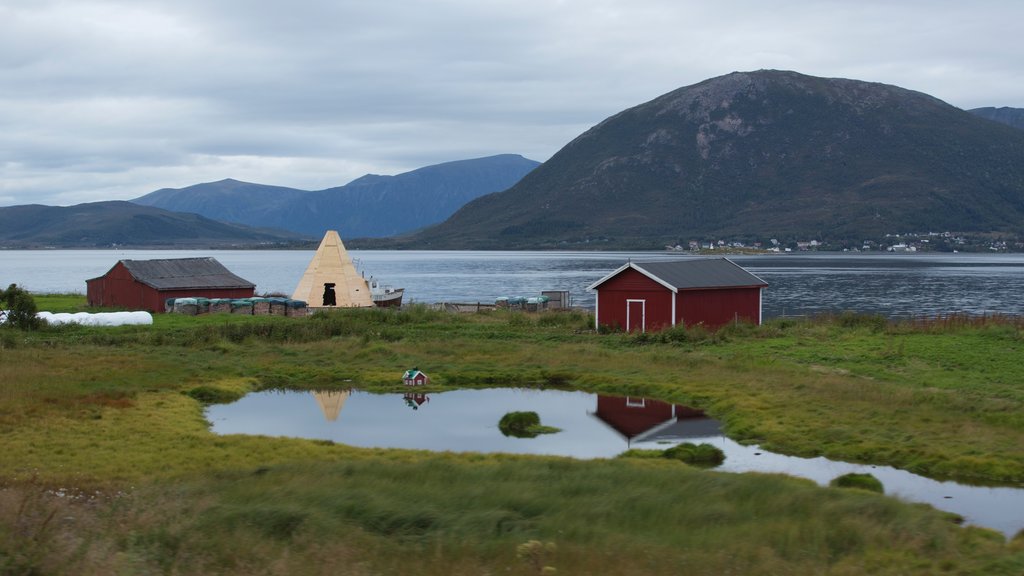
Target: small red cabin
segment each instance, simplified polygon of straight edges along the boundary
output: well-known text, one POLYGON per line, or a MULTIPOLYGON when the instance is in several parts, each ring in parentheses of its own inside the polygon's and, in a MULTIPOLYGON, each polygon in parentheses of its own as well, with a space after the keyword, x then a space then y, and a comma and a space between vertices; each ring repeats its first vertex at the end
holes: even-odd
POLYGON ((429 384, 430 379, 426 374, 417 368, 407 370, 403 375, 403 383, 408 386, 420 386, 429 384))
POLYGON ((154 312, 165 312, 165 300, 172 298, 196 297, 217 298, 249 298, 255 294, 255 284, 243 279, 232 273, 215 259, 208 258, 193 258, 144 260, 120 260, 105 275, 87 280, 87 298, 89 306, 117 307, 154 312))
POLYGON ((702 325, 710 329, 715 329, 731 322, 739 321, 760 324, 762 317, 762 291, 768 284, 726 258, 695 258, 687 260, 654 262, 628 262, 613 272, 589 286, 588 290, 596 291, 595 328, 603 325, 628 331, 654 331, 680 324, 686 326, 702 325))

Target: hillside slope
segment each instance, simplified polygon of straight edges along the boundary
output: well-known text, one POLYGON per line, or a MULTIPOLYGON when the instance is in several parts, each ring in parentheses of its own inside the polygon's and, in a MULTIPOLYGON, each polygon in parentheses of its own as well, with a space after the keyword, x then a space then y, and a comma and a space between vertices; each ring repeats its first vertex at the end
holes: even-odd
POLYGON ((656 247, 699 238, 778 239, 807 238, 853 242, 888 233, 936 230, 1020 233, 1024 227, 1024 132, 980 118, 925 94, 883 84, 807 76, 793 72, 768 70, 725 75, 674 91, 610 117, 575 139, 511 189, 474 200, 440 225, 403 239, 394 245, 441 248, 656 247))

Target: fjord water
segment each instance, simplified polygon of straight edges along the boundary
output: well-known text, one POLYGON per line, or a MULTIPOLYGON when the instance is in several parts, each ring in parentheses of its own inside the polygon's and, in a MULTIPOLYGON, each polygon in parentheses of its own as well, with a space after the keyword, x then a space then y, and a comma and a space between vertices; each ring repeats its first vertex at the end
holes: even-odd
MULTIPOLYGON (((1024 527, 1024 488, 970 486, 953 482, 941 482, 890 467, 845 463, 822 458, 803 458, 772 453, 755 446, 743 446, 722 434, 717 420, 701 417, 663 418, 667 403, 641 399, 624 399, 579 392, 498 388, 481 390, 457 390, 438 393, 373 394, 356 390, 336 390, 328 392, 270 391, 249 394, 235 403, 208 407, 206 416, 216 434, 248 434, 328 440, 354 446, 449 451, 496 452, 553 455, 581 458, 611 458, 630 448, 663 449, 681 442, 710 443, 725 451, 726 461, 717 471, 779 473, 810 479, 823 486, 844 473, 871 473, 884 484, 886 493, 912 502, 921 502, 963 516, 968 523, 996 529, 1011 537, 1024 527), (505 437, 496 426, 503 415, 511 411, 536 411, 543 424, 560 428, 561 432, 529 438, 505 437)), ((684 407, 676 406, 679 414, 688 412, 684 407)))
MULTIPOLYGON (((895 317, 930 316, 961 312, 972 314, 1024 314, 1024 254, 809 253, 728 257, 769 283, 763 299, 765 317, 851 310, 895 317)), ((387 284, 406 289, 406 302, 492 302, 500 296, 533 296, 544 290, 568 290, 576 306, 593 307, 594 297, 585 288, 629 260, 668 260, 692 257, 670 252, 516 252, 456 251, 371 251, 349 250, 359 269, 367 276, 373 276, 387 284)), ((313 255, 313 250, 287 251, 54 250, 0 251, 0 286, 16 283, 33 292, 86 292, 85 280, 102 275, 120 259, 144 259, 212 256, 241 277, 256 283, 258 293, 292 293, 313 255)))

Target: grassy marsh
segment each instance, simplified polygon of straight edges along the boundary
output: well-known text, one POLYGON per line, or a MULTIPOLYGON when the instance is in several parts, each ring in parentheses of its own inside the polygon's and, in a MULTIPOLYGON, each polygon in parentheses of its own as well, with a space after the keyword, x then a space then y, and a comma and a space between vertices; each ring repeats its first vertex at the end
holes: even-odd
MULTIPOLYGON (((746 573, 912 574, 955 573, 1018 574, 1024 569, 1024 537, 1009 542, 987 530, 957 527, 943 513, 860 491, 828 490, 789 477, 708 473, 665 459, 635 458, 580 462, 565 459, 360 449, 324 442, 279 438, 212 435, 202 415, 202 403, 266 387, 400 389, 400 372, 415 364, 431 374, 433 389, 498 385, 563 387, 651 397, 695 405, 724 421, 731 435, 784 452, 893 464, 925 474, 983 481, 1024 482, 1024 374, 1021 324, 1018 319, 952 320, 897 324, 857 317, 771 322, 760 328, 733 326, 718 333, 677 330, 660 335, 593 334, 586 314, 447 314, 416 308, 407 311, 353 310, 310 319, 157 316, 153 327, 89 328, 70 326, 25 333, 0 329, 0 561, 0 574, 38 573, 417 574, 537 573, 516 555, 517 547, 531 540, 557 543, 544 560, 562 573, 746 573)), ((75 311, 84 307, 80 297, 38 297, 40 310, 75 311)))

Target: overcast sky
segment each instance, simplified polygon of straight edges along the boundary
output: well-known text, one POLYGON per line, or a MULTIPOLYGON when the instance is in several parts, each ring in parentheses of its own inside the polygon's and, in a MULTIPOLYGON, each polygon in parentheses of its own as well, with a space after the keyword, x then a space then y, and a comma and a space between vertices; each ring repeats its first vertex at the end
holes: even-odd
POLYGON ((312 190, 342 185, 366 173, 394 174, 441 162, 512 152, 543 162, 579 134, 608 116, 674 89, 734 71, 769 68, 887 83, 925 92, 963 109, 985 106, 1024 107, 1024 50, 1020 49, 1024 6, 1020 0, 929 1, 667 0, 0 0, 0 206, 34 203, 58 205, 136 197, 163 187, 180 187, 227 178, 312 190))

